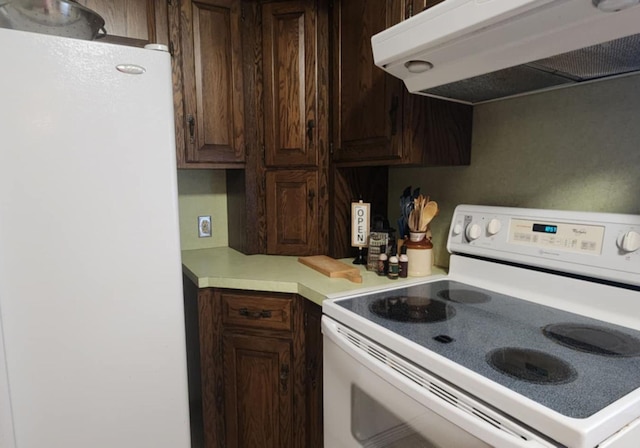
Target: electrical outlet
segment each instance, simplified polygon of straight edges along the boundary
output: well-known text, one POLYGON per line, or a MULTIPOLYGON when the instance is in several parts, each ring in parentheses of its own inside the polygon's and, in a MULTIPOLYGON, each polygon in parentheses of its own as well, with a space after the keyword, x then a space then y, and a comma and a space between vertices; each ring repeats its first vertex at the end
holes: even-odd
POLYGON ((208 237, 212 237, 211 215, 207 216, 198 216, 198 234, 199 238, 208 237))

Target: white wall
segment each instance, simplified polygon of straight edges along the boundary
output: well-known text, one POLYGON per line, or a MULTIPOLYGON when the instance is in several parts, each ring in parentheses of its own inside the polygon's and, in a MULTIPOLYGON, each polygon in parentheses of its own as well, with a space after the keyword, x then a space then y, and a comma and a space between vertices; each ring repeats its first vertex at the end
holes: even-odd
POLYGON ((475 106, 474 113, 471 165, 466 167, 390 168, 389 191, 389 219, 393 224, 399 216, 399 197, 406 186, 420 187, 422 192, 438 202, 442 210, 432 226, 437 265, 447 266, 446 239, 454 207, 460 203, 640 214, 640 75, 475 106))

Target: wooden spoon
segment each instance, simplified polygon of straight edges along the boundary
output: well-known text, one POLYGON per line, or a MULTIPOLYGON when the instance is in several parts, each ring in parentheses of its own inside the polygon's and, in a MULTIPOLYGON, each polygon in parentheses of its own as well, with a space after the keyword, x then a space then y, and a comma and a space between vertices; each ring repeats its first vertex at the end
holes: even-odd
POLYGON ((420 231, 426 231, 431 220, 437 215, 438 211, 438 204, 434 201, 429 201, 424 207, 421 214, 420 221, 420 231))

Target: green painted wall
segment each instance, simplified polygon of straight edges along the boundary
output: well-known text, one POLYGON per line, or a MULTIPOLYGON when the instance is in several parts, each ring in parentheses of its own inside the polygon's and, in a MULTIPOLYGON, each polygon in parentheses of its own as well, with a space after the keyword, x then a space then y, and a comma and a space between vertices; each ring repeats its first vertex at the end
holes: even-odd
POLYGON ((228 246, 226 179, 225 170, 178 170, 178 191, 180 226, 181 246, 182 250, 199 249, 228 246), (212 237, 204 238, 198 238, 198 223, 197 216, 212 215, 212 237))
POLYGON ((474 112, 471 165, 466 167, 391 168, 389 178, 389 217, 392 224, 399 216, 398 198, 406 186, 421 187, 421 191, 439 203, 441 211, 432 223, 436 265, 447 266, 446 238, 455 205, 464 203, 554 209, 640 214, 640 75, 622 78, 476 106, 474 112))

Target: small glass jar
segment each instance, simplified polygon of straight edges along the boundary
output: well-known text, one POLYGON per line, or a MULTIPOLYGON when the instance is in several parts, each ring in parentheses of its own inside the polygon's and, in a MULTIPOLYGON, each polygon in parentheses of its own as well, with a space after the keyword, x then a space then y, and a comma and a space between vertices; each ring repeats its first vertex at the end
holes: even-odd
POLYGON ((407 255, 406 254, 406 249, 403 245, 403 253, 400 255, 399 260, 399 277, 404 278, 408 277, 408 263, 409 259, 407 255))
POLYGON ((408 260, 408 276, 415 277, 426 276, 431 275, 431 271, 433 260, 432 250, 433 246, 430 240, 426 238, 426 232, 410 232, 409 238, 405 238, 404 247, 406 247, 408 260))
POLYGON ((389 258, 388 265, 388 272, 387 274, 388 278, 394 280, 398 278, 399 274, 399 265, 398 258, 394 255, 389 258))

